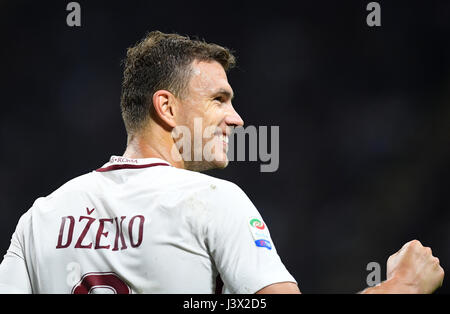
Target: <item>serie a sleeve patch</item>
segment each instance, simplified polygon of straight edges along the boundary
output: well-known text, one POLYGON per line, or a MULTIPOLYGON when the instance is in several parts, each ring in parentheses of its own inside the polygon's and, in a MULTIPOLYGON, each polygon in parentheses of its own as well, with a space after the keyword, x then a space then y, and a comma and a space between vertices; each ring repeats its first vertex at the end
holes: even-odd
POLYGON ((249 228, 253 237, 254 242, 257 247, 261 247, 266 248, 271 251, 272 247, 269 231, 268 233, 268 231, 267 227, 261 218, 256 217, 253 217, 249 218, 249 228))

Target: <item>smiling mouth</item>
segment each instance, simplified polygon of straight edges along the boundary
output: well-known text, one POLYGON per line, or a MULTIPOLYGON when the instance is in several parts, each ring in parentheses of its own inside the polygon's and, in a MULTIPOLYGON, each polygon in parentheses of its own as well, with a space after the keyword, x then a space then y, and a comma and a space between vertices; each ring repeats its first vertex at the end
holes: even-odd
POLYGON ((226 144, 228 145, 229 141, 229 140, 228 136, 227 136, 223 134, 217 134, 219 135, 215 135, 226 144))
POLYGON ((222 150, 224 154, 227 154, 228 150, 229 137, 225 134, 221 133, 216 133, 215 136, 220 142, 223 150, 222 150))

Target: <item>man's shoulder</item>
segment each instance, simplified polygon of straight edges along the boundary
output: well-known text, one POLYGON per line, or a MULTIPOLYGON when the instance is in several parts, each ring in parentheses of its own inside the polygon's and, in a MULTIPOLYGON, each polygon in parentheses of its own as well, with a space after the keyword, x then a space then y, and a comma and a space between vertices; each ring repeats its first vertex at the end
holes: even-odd
POLYGON ((249 198, 239 185, 233 182, 215 177, 202 173, 178 169, 177 171, 180 175, 179 179, 185 183, 179 186, 183 192, 184 198, 187 200, 194 200, 201 203, 213 212, 221 212, 231 214, 236 210, 237 211, 247 208, 253 210, 254 206, 249 198))
POLYGON ((65 192, 85 190, 91 190, 94 185, 95 187, 95 181, 94 172, 89 172, 73 178, 67 181, 62 185, 51 193, 48 197, 53 197, 65 192))
POLYGON ((83 197, 87 193, 91 192, 96 185, 94 179, 93 172, 90 172, 71 179, 46 196, 40 197, 35 200, 32 207, 41 207, 39 208, 48 207, 44 205, 54 204, 60 202, 60 201, 66 203, 70 202, 70 199, 74 197, 83 197))
POLYGON ((177 181, 184 185, 185 185, 195 190, 205 190, 209 191, 213 194, 233 193, 242 192, 242 191, 238 185, 230 181, 223 179, 218 178, 204 173, 181 169, 176 169, 177 181))

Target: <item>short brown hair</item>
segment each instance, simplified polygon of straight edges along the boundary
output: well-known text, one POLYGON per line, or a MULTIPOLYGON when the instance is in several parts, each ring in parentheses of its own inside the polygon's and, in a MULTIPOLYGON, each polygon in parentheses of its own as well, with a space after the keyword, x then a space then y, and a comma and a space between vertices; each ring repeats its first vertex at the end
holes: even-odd
POLYGON ((182 96, 189 82, 191 65, 194 60, 205 61, 218 61, 226 71, 235 66, 235 58, 229 49, 200 40, 193 40, 187 37, 176 34, 166 34, 159 31, 154 31, 149 33, 136 45, 127 50, 127 56, 124 63, 124 76, 122 85, 121 104, 122 115, 128 134, 138 131, 149 118, 153 95, 157 91, 163 89, 168 90, 178 97, 182 96))

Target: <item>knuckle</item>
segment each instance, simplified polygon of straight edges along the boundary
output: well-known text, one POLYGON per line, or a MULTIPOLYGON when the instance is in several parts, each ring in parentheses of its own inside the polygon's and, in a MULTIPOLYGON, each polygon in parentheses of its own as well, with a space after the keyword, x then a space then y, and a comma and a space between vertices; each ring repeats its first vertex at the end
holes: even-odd
POLYGON ((420 242, 417 240, 412 240, 407 244, 406 249, 407 252, 420 252, 421 247, 422 249, 420 242))
POLYGON ((415 239, 411 241, 410 240, 410 245, 408 246, 415 248, 421 246, 421 245, 420 241, 419 241, 415 239))
POLYGON ((422 244, 419 240, 415 239, 414 241, 415 245, 422 247, 422 244))

